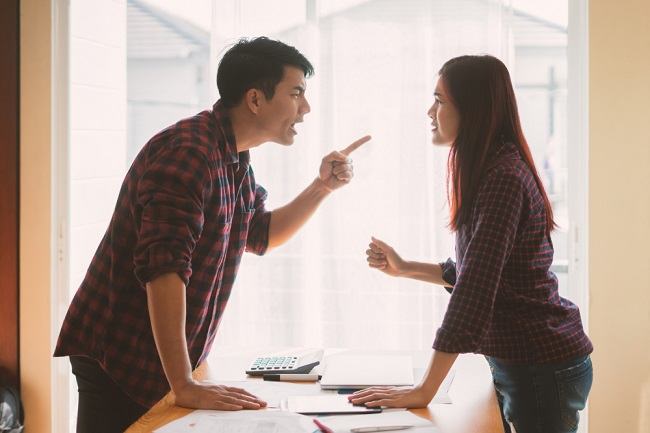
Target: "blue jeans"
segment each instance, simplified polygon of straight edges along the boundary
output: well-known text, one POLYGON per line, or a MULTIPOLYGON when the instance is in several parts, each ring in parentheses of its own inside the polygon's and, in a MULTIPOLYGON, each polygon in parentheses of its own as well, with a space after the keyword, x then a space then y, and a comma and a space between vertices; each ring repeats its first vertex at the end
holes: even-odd
POLYGON ((517 433, 568 433, 577 431, 580 410, 584 409, 592 383, 593 373, 590 356, 582 356, 570 361, 551 364, 534 364, 512 365, 491 357, 486 357, 491 369, 497 396, 506 433, 512 433, 508 422, 513 425, 517 433))

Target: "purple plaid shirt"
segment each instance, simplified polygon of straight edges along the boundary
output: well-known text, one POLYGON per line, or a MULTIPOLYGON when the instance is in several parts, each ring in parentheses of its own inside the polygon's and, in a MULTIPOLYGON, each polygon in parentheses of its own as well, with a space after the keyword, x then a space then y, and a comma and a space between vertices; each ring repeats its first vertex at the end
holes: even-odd
POLYGON ((165 273, 176 272, 186 284, 186 334, 190 360, 195 369, 208 354, 233 285, 242 254, 245 250, 262 255, 267 249, 270 214, 265 208, 266 191, 255 182, 248 152, 237 153, 232 127, 221 104, 217 102, 213 108, 181 121, 155 135, 137 156, 123 183, 112 219, 66 315, 55 351, 54 356, 82 355, 95 359, 123 390, 137 402, 149 408, 170 390, 153 339, 147 306, 146 283, 165 273))
POLYGON ((594 348, 584 332, 577 306, 558 295, 557 277, 549 270, 553 259, 553 247, 550 237, 546 233, 546 217, 543 198, 531 172, 513 144, 502 144, 493 156, 480 185, 472 211, 470 222, 459 229, 456 238, 457 264, 450 260, 443 264, 443 278, 454 285, 446 314, 433 344, 434 349, 451 353, 478 353, 503 359, 515 363, 546 363, 566 360, 590 353, 594 348))

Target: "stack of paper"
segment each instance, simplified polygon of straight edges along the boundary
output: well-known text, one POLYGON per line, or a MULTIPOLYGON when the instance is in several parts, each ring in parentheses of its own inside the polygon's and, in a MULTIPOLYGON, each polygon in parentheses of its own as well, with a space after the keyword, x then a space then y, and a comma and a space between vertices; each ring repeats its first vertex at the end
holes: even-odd
POLYGON ((439 431, 429 420, 419 417, 408 411, 386 411, 382 413, 366 415, 350 415, 323 417, 317 419, 322 426, 321 430, 330 433, 371 432, 384 432, 399 431, 403 430, 410 433, 435 433, 439 431))
POLYGON ((154 433, 280 433, 312 433, 316 429, 312 418, 294 413, 281 411, 264 410, 256 411, 239 411, 231 412, 198 410, 157 430, 154 433))

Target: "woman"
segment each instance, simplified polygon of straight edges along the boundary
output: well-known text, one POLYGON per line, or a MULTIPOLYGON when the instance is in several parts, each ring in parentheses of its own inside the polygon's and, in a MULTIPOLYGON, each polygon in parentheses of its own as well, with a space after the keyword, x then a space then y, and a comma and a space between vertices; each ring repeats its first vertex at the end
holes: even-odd
POLYGON ((583 409, 592 383, 591 343, 583 330, 578 307, 558 295, 557 279, 549 269, 554 258, 550 233, 555 226, 551 206, 534 164, 520 124, 513 87, 505 64, 491 56, 463 56, 449 60, 440 70, 435 92, 435 101, 428 114, 432 121, 433 144, 450 147, 447 178, 450 209, 450 226, 456 235, 456 262, 451 260, 438 264, 405 261, 387 244, 373 237, 367 252, 368 265, 390 275, 417 279, 445 286, 451 295, 447 311, 433 344, 434 351, 427 371, 421 383, 413 388, 370 388, 352 394, 349 399, 356 404, 396 407, 424 407, 430 402, 459 353, 480 353, 486 356, 491 369, 506 432, 510 432, 510 422, 518 433, 539 432, 571 432, 577 430, 579 410, 583 409))

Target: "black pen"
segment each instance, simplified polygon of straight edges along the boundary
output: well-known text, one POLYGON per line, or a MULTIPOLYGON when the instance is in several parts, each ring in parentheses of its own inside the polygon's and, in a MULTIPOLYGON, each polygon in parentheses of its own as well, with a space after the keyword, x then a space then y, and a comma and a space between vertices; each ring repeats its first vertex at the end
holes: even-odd
POLYGON ((263 374, 263 380, 268 381, 303 381, 314 382, 320 380, 322 376, 315 374, 263 374))

